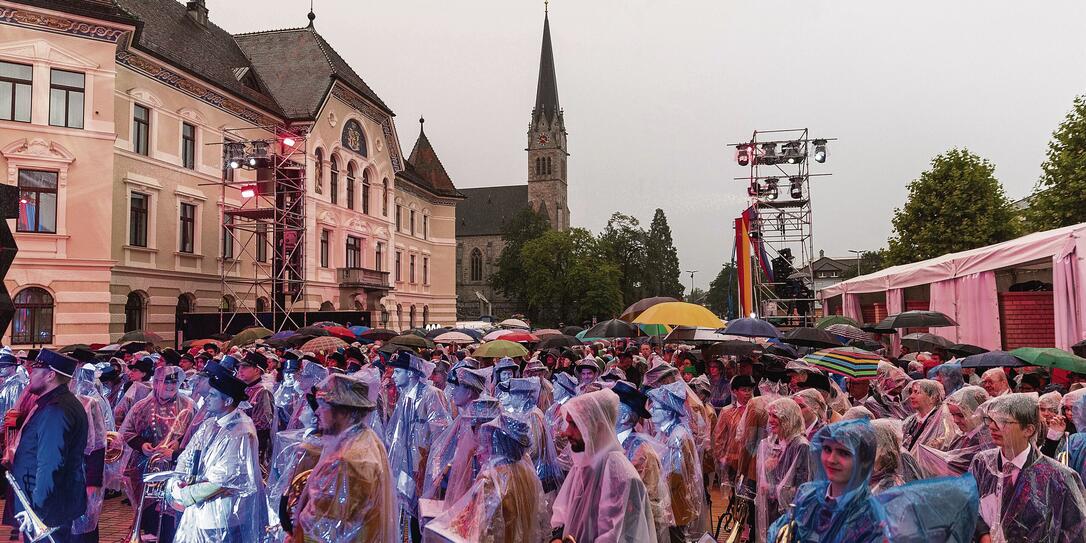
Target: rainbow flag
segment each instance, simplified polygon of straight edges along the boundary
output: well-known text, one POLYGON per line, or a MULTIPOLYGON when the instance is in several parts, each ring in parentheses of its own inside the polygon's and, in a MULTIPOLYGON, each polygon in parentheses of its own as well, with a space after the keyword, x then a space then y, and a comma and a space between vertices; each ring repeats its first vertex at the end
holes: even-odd
POLYGON ((734 251, 735 263, 737 268, 739 311, 740 316, 746 316, 753 312, 753 297, 751 247, 749 236, 749 216, 745 211, 741 217, 735 219, 735 238, 734 251))

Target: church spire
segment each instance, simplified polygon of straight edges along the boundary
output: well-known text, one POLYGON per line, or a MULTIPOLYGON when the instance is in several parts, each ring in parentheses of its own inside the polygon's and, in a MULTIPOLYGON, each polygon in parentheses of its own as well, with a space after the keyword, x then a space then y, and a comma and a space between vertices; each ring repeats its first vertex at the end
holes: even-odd
POLYGON ((549 13, 545 12, 545 16, 537 88, 536 102, 533 117, 541 115, 545 117, 553 119, 560 111, 553 53, 549 25, 549 13))

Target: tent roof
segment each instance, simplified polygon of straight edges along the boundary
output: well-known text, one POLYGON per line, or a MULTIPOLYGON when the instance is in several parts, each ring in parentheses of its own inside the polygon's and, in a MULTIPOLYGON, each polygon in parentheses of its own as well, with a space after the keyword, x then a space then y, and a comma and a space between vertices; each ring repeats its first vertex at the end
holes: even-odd
POLYGON ((1086 256, 1086 222, 1075 225, 1035 233, 997 244, 961 252, 948 254, 922 261, 888 268, 829 286, 819 291, 819 298, 825 299, 847 293, 868 293, 917 286, 977 273, 1021 265, 1066 254, 1078 246, 1082 247, 1079 254, 1086 256))

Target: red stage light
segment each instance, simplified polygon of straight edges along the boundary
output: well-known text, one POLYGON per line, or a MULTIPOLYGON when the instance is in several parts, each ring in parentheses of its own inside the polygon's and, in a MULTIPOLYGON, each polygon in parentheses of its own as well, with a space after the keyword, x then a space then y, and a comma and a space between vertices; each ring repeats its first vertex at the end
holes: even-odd
POLYGON ((251 185, 245 185, 241 186, 241 196, 244 198, 251 198, 255 197, 257 190, 255 185, 249 184, 251 185))

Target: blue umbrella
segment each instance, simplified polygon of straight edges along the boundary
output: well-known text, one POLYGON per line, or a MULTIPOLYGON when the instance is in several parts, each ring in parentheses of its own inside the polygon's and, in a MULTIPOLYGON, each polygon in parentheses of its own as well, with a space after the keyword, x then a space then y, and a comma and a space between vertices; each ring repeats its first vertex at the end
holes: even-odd
POLYGON ((370 329, 370 328, 366 326, 357 325, 349 328, 350 331, 356 336, 360 335, 366 331, 370 329))
POLYGON ((750 337, 758 337, 777 338, 779 334, 776 328, 770 323, 764 320, 753 318, 739 318, 729 322, 723 332, 726 335, 732 335, 750 337))
POLYGON ((968 356, 959 360, 962 368, 985 368, 1008 367, 1017 367, 1029 365, 1006 351, 992 351, 968 356))
POLYGON ((267 339, 276 340, 281 340, 286 339, 295 335, 296 335, 296 331, 287 330, 283 330, 272 335, 267 339))

